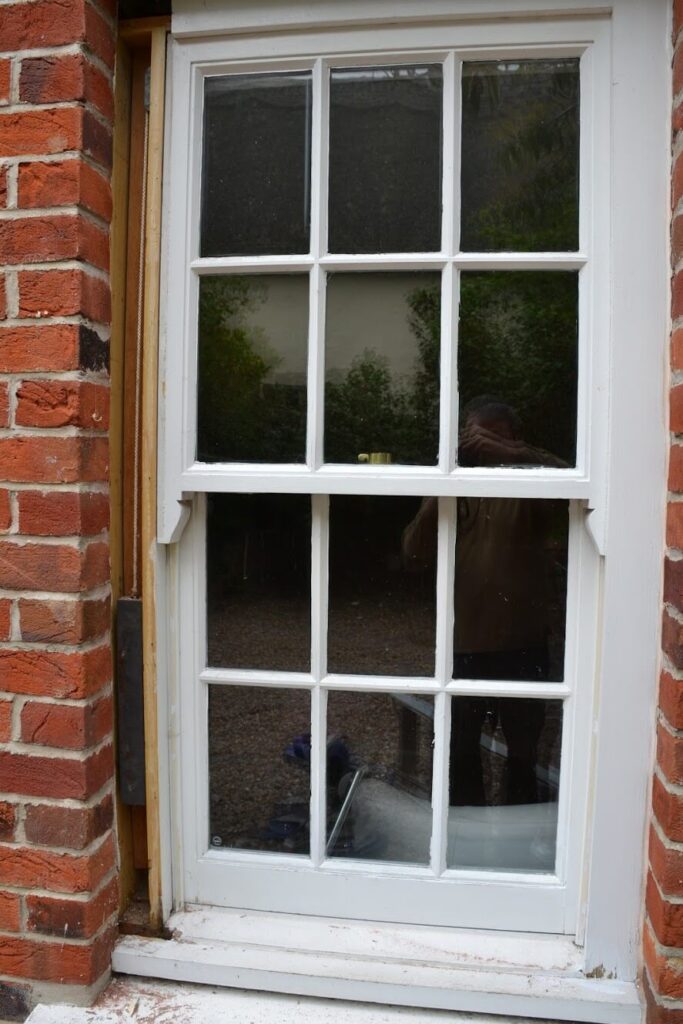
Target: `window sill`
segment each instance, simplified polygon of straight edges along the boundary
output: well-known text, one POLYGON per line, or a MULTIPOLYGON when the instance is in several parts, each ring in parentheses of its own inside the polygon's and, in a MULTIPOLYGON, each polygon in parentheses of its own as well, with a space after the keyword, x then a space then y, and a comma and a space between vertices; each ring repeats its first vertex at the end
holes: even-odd
POLYGON ((581 972, 582 953, 569 938, 507 933, 467 932, 441 928, 397 926, 211 908, 174 913, 167 924, 173 935, 171 941, 127 936, 120 939, 113 954, 113 970, 125 974, 226 987, 401 1006, 500 1014, 598 1024, 640 1024, 641 1010, 637 986, 632 982, 585 977, 581 972))

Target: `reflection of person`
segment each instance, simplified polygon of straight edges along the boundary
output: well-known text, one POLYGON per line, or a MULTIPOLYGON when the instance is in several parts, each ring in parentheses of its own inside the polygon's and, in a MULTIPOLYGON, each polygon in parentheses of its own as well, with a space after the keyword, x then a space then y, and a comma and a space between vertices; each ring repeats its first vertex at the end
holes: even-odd
MULTIPOLYGON (((550 502, 513 498, 459 498, 458 502, 455 584, 454 674, 456 678, 536 681, 548 678, 548 644, 552 599, 548 545, 552 513, 550 502)), ((450 795, 452 804, 483 804, 485 800, 480 750, 481 730, 487 715, 500 722, 507 744, 507 804, 536 802, 536 769, 538 743, 545 716, 544 702, 532 699, 461 697, 452 701, 450 795)), ((509 405, 485 397, 472 403, 466 410, 459 448, 461 465, 563 465, 552 456, 527 444, 522 438, 518 418, 509 405)), ((428 498, 403 534, 403 555, 416 569, 436 561, 437 498, 428 498)))

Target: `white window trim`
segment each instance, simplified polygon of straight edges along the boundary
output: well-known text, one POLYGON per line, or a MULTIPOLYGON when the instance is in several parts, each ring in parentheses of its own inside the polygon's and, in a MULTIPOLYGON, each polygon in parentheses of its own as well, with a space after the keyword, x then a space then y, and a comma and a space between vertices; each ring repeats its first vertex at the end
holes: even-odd
MULTIPOLYGON (((567 938, 534 937, 524 966, 537 980, 526 979, 526 991, 538 994, 532 1006, 514 996, 508 973, 522 936, 489 935, 488 969, 468 973, 457 955, 439 1003, 418 986, 409 995, 394 986, 389 997, 370 961, 363 984, 340 980, 338 993, 347 997, 556 1017, 560 1019, 629 1022, 638 1020, 634 983, 638 971, 646 822, 651 768, 661 584, 662 514, 665 477, 664 378, 668 316, 668 201, 670 88, 667 62, 661 56, 669 37, 667 0, 614 0, 612 15, 612 116, 611 235, 612 304, 611 422, 619 424, 619 436, 610 449, 608 505, 595 501, 602 524, 597 532, 606 555, 602 570, 601 667, 595 694, 594 781, 591 791, 594 826, 584 838, 591 864, 582 881, 583 918, 575 936, 577 956, 547 972, 540 950, 566 948, 567 938)), ((309 951, 307 970, 285 969, 276 981, 254 961, 249 965, 225 952, 231 943, 207 941, 203 957, 196 957, 198 916, 180 914, 173 920, 193 938, 162 944, 166 953, 147 944, 144 951, 135 949, 136 940, 124 940, 115 955, 114 968, 167 977, 163 963, 174 958, 174 977, 318 994, 336 991, 332 978, 341 976, 337 961, 324 982, 310 980, 326 974, 313 968, 317 955, 309 951)), ((304 23, 313 8, 318 22, 348 23, 351 4, 335 2, 308 5, 261 3, 238 6, 213 0, 203 15, 181 13, 173 18, 179 34, 243 33, 248 46, 250 32, 304 23)), ((167 909, 183 903, 178 884, 177 832, 169 824, 177 809, 179 766, 174 738, 161 752, 161 815, 165 826, 164 899, 167 909)), ((176 664, 162 659, 177 631, 177 545, 163 549, 168 587, 159 604, 160 668, 168 680, 169 698, 160 708, 162 733, 177 734, 174 706, 176 664)), ((569 0, 483 0, 429 1, 438 18, 464 19, 515 13, 540 16, 576 9, 569 0)), ((274 924, 252 914, 255 929, 261 923, 263 933, 253 946, 260 955, 274 924)), ((399 0, 399 14, 423 18, 425 5, 399 0)), ((363 4, 363 19, 381 21, 382 2, 363 4)), ((477 948, 475 933, 455 932, 467 950, 477 948)), ((605 6, 583 0, 581 13, 604 14, 605 6)), ((499 25, 502 41, 509 42, 512 20, 499 25)), ((172 384, 168 366, 161 383, 172 384)), ((208 933, 213 926, 207 913, 203 914, 208 933)))

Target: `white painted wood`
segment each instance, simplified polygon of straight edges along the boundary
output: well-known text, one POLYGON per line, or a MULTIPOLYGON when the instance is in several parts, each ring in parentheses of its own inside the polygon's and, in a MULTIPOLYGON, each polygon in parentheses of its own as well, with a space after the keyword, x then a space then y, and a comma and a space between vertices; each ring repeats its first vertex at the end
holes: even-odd
POLYGON ((587 979, 581 975, 505 968, 489 965, 463 966, 454 971, 451 964, 439 965, 406 957, 381 958, 369 952, 359 956, 300 951, 289 944, 287 949, 225 941, 211 943, 195 938, 190 942, 174 939, 169 941, 126 937, 118 942, 113 955, 114 970, 162 978, 296 994, 313 997, 332 990, 337 998, 454 1011, 478 1011, 544 1019, 552 1011, 553 1019, 596 1024, 639 1024, 642 1011, 634 984, 605 980, 587 979))

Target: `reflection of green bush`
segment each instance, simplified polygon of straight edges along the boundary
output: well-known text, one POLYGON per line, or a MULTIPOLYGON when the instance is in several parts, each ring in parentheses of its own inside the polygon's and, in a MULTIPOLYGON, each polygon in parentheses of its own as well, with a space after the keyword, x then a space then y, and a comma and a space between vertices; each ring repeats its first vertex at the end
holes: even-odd
POLYGON ((305 460, 306 402, 305 387, 288 386, 267 380, 277 364, 277 358, 246 323, 246 314, 260 302, 258 280, 237 276, 203 278, 201 282, 199 310, 198 415, 198 458, 203 461, 293 462, 305 460))

